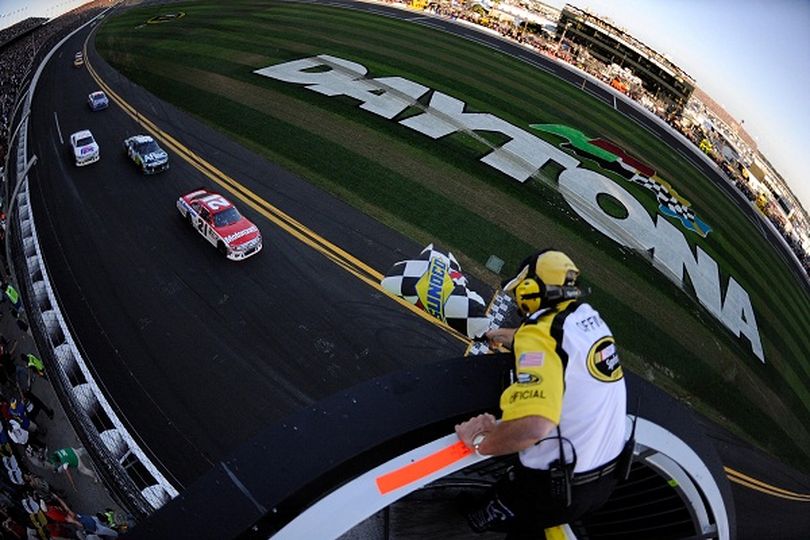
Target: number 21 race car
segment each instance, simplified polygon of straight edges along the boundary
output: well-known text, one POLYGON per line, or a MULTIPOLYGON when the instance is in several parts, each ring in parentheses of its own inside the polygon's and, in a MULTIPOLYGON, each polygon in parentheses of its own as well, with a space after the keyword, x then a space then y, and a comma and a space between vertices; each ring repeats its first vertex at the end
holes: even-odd
POLYGON ((180 197, 176 204, 179 213, 200 234, 230 260, 242 260, 258 253, 262 248, 262 236, 257 227, 240 213, 227 199, 220 195, 203 189, 199 189, 180 197))

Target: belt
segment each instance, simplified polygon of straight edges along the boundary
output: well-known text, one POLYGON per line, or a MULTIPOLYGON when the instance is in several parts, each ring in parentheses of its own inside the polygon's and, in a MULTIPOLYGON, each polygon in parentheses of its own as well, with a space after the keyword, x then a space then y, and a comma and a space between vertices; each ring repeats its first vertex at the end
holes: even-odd
POLYGON ((619 458, 619 455, 617 457, 603 465, 595 469, 581 473, 574 474, 572 480, 572 485, 583 485, 597 480, 613 473, 616 469, 619 458))

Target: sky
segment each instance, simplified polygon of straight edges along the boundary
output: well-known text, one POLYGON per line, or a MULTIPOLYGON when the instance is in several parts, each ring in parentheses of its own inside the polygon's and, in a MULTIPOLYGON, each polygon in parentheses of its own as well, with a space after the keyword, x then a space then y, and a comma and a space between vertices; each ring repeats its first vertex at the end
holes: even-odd
MULTIPOLYGON (((756 140, 760 150, 784 178, 805 209, 810 211, 810 174, 805 174, 804 152, 810 152, 810 0, 568 0, 571 4, 607 17, 647 45, 664 54, 696 80, 697 84, 736 119, 744 121, 744 127, 756 140)), ((0 29, 31 16, 52 17, 83 4, 88 0, 0 0, 0 29)), ((542 0, 561 9, 566 0, 542 0)))

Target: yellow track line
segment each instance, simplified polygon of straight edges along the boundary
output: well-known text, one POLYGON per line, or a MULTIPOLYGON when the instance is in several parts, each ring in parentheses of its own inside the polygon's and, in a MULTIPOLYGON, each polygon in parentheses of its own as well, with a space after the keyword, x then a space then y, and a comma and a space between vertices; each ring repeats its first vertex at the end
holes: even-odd
POLYGON ((119 107, 152 135, 213 182, 223 188, 280 228, 306 245, 317 251, 342 268, 370 286, 396 301, 413 313, 435 325, 465 344, 471 343, 469 338, 401 298, 392 295, 380 285, 383 274, 311 230, 214 166, 188 148, 170 134, 164 131, 148 118, 143 115, 116 93, 98 74, 91 65, 87 51, 87 44, 90 33, 83 44, 85 64, 91 76, 119 107))
POLYGON ((810 495, 798 493, 777 487, 758 480, 728 467, 724 467, 728 479, 733 482, 770 495, 796 501, 810 502, 810 495))
POLYGON ((804 498, 788 496, 765 489, 759 486, 737 478, 735 477, 729 476, 729 480, 732 482, 756 491, 758 491, 767 495, 779 498, 800 502, 810 502, 804 498))

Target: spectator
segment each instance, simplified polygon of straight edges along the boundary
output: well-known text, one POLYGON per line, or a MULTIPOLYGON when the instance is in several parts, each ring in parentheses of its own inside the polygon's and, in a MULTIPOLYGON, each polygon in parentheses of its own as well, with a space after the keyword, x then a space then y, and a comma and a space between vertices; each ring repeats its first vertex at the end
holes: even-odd
POLYGON ((30 436, 30 431, 23 426, 19 419, 13 418, 8 422, 9 428, 9 436, 13 442, 24 447, 28 444, 30 436))
POLYGON ((24 393, 30 391, 32 383, 32 379, 35 375, 39 377, 47 379, 44 363, 35 355, 31 353, 21 353, 20 358, 26 367, 24 368, 18 366, 16 370, 17 374, 17 382, 19 386, 19 390, 24 393))
POLYGON ((82 531, 104 538, 118 538, 118 532, 106 524, 96 516, 86 514, 74 513, 61 498, 55 497, 62 509, 66 514, 66 520, 75 525, 82 531))
POLYGON ((89 533, 94 534, 102 538, 118 538, 118 532, 101 522, 98 517, 86 514, 76 514, 73 516, 68 517, 68 520, 78 526, 83 530, 89 533))
POLYGON ((55 472, 65 472, 75 491, 76 489, 75 483, 69 469, 75 469, 79 472, 87 476, 92 478, 95 483, 99 483, 99 479, 94 470, 86 465, 86 460, 89 460, 86 450, 80 447, 78 448, 67 447, 55 451, 51 454, 50 459, 51 464, 55 466, 55 472))
POLYGON ((4 425, 4 422, 0 421, 0 456, 5 457, 13 456, 14 454, 10 444, 11 440, 8 435, 7 431, 4 425))
POLYGON ((24 494, 20 502, 21 506, 28 515, 29 521, 36 532, 38 539, 47 540, 49 536, 45 529, 48 522, 43 509, 47 507, 43 500, 35 496, 29 492, 24 494))
POLYGON ((65 502, 57 495, 54 494, 49 500, 45 511, 45 515, 49 523, 47 527, 48 532, 51 538, 60 537, 75 537, 71 521, 72 513, 65 502), (69 525, 71 530, 67 529, 69 525))
POLYGON ((2 300, 8 299, 12 307, 12 313, 15 318, 17 317, 22 307, 21 299, 19 293, 13 285, 9 282, 3 282, 0 286, 3 295, 2 300))
POLYGON ((40 411, 44 411, 47 417, 52 420, 54 417, 54 410, 49 407, 29 389, 29 390, 22 391, 22 400, 25 405, 25 409, 30 417, 35 420, 40 411))
POLYGON ((42 445, 38 444, 34 441, 31 441, 25 448, 25 455, 29 462, 31 464, 40 469, 46 470, 51 469, 51 465, 48 459, 46 449, 42 445))
POLYGON ((10 512, 5 509, 0 509, 0 517, 2 520, 2 536, 14 539, 26 540, 27 535, 25 526, 10 512))
POLYGON ((25 403, 22 399, 18 400, 13 397, 9 404, 9 414, 11 415, 11 419, 17 420, 20 424, 22 428, 30 432, 35 432, 38 430, 38 426, 30 419, 25 403))
POLYGON ((41 477, 33 473, 27 472, 22 475, 25 482, 36 495, 44 499, 49 499, 57 494, 52 493, 52 489, 49 483, 41 477))

